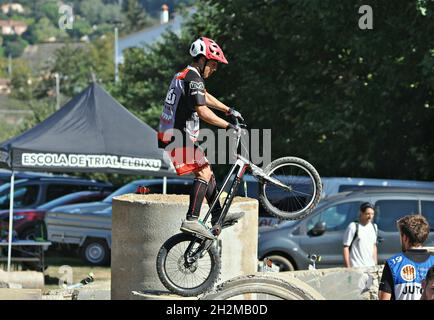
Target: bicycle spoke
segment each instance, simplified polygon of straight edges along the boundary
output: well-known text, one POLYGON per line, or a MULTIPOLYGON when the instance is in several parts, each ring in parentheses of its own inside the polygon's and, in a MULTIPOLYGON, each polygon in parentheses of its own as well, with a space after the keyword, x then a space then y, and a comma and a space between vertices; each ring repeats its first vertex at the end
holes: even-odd
MULTIPOLYGON (((166 257, 165 268, 166 274, 172 283, 179 287, 186 289, 193 289, 199 286, 209 278, 212 270, 212 262, 209 254, 198 260, 189 267, 184 266, 184 256, 188 248, 191 244, 191 241, 183 241, 171 248, 166 257), (183 265, 180 265, 181 261, 183 265)), ((195 252, 200 249, 201 244, 197 242, 190 248, 191 252, 195 252)))
POLYGON ((303 167, 299 165, 291 163, 287 163, 273 169, 269 174, 269 176, 287 186, 291 187, 291 190, 287 190, 269 182, 264 182, 264 192, 270 204, 279 210, 292 213, 296 213, 306 208, 315 198, 315 181, 311 174, 303 167))

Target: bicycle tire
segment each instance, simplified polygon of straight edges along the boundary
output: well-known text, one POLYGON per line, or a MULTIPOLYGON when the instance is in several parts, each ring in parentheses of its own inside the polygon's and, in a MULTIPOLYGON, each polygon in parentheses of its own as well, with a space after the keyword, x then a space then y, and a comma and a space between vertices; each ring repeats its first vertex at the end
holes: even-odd
POLYGON ((265 209, 272 215, 283 220, 297 220, 305 217, 309 215, 320 201, 322 190, 322 185, 320 176, 314 167, 309 163, 301 158, 293 157, 284 157, 275 160, 268 165, 264 170, 264 173, 268 175, 273 172, 277 168, 279 168, 285 165, 293 165, 305 170, 308 174, 315 187, 315 193, 307 205, 301 209, 295 212, 284 211, 277 208, 271 203, 267 197, 265 189, 268 181, 263 180, 260 182, 259 189, 259 200, 265 209))
POLYGON ((173 247, 182 242, 190 242, 197 239, 194 235, 183 233, 179 233, 170 238, 163 244, 158 253, 156 263, 157 274, 161 282, 170 292, 186 297, 197 296, 211 290, 219 279, 221 267, 221 259, 215 246, 213 244, 207 251, 211 259, 211 269, 207 279, 198 286, 191 288, 186 288, 178 286, 171 280, 167 274, 165 266, 167 257, 168 254, 173 247))
POLYGON ((218 286, 214 291, 207 294, 200 298, 202 300, 227 300, 239 296, 247 294, 264 294, 271 295, 280 299, 287 300, 322 300, 325 298, 314 289, 297 279, 284 280, 270 275, 257 275, 241 276, 227 281, 218 286))

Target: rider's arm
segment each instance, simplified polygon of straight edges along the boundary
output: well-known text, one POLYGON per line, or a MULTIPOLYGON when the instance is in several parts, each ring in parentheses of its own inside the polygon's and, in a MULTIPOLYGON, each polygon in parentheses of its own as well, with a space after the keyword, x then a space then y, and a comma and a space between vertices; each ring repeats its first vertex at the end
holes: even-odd
POLYGON ((215 113, 206 106, 202 105, 203 106, 196 106, 195 108, 198 115, 201 119, 210 124, 218 127, 226 129, 227 128, 229 123, 216 115, 215 113))
POLYGON ((207 106, 224 112, 225 113, 227 113, 229 111, 229 107, 224 104, 221 102, 216 98, 209 93, 207 92, 205 92, 206 104, 207 106))

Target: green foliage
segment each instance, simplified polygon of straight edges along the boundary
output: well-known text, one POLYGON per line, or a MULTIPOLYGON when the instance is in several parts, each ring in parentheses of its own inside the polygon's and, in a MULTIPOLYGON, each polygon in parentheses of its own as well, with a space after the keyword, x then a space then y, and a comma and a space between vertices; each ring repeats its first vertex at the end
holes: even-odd
MULTIPOLYGON (((58 72, 60 76, 61 92, 68 97, 72 97, 83 90, 91 82, 93 72, 98 82, 108 82, 113 80, 114 76, 114 67, 113 58, 114 54, 113 43, 113 36, 106 36, 102 39, 98 39, 89 44, 84 44, 80 46, 72 46, 69 42, 63 47, 56 51, 53 65, 45 72, 52 75, 58 72)), ((52 88, 52 78, 48 78, 40 83, 38 92, 40 93, 39 97, 45 96, 48 88, 52 88)))
POLYGON ((27 41, 21 38, 22 37, 12 36, 8 36, 4 38, 4 46, 3 44, 4 50, 4 54, 7 56, 11 55, 12 57, 13 58, 20 57, 24 50, 27 46, 28 45, 27 41))
POLYGON ((40 19, 39 19, 33 29, 34 36, 36 40, 36 42, 44 42, 48 40, 49 38, 54 37, 58 38, 61 34, 61 30, 51 22, 48 18, 44 17, 40 19))
POLYGON ((52 0, 54 1, 47 1, 40 5, 39 9, 43 16, 47 18, 54 24, 56 24, 59 18, 59 12, 58 14, 59 6, 57 2, 57 1, 52 0))
POLYGON ((34 100, 30 100, 27 106, 32 112, 31 116, 27 117, 24 122, 20 127, 20 130, 23 132, 32 128, 39 123, 43 121, 47 118, 53 113, 55 112, 55 99, 46 98, 44 99, 34 100))
POLYGON ((105 4, 100 0, 95 0, 93 1, 84 1, 80 3, 79 11, 84 18, 92 25, 96 25, 111 22, 117 20, 121 20, 122 18, 121 7, 116 4, 105 4))
POLYGON ((71 29, 67 29, 65 30, 71 37, 75 39, 79 39, 84 36, 86 35, 90 35, 93 31, 92 27, 88 21, 78 16, 76 16, 73 24, 73 28, 71 29))
POLYGON ((5 78, 7 75, 7 69, 8 63, 7 58, 3 57, 2 51, 3 49, 4 48, 0 47, 0 78, 5 78))
MULTIPOLYGON (((0 35, 0 62, 4 56, 5 56, 3 44, 3 39, 0 35)), ((0 68, 0 73, 2 72, 0 68)))
POLYGON ((372 4, 374 15, 374 30, 362 30, 358 28, 359 8, 364 1, 300 1, 296 0, 276 1, 267 0, 249 1, 210 0, 197 2, 197 12, 185 27, 180 38, 168 33, 162 42, 144 52, 137 49, 125 53, 125 63, 121 70, 121 81, 115 92, 122 103, 135 111, 146 121, 155 126, 158 118, 151 118, 160 111, 167 87, 173 74, 189 62, 188 45, 199 35, 205 35, 215 39, 222 46, 230 64, 223 67, 207 82, 207 89, 227 104, 240 110, 252 128, 272 128, 272 158, 288 155, 300 156, 312 162, 323 176, 359 176, 393 178, 434 179, 434 142, 426 137, 433 136, 434 51, 429 36, 434 30, 434 1, 424 1, 424 15, 418 6, 419 1, 385 1, 372 4))
POLYGON ((33 92, 36 85, 36 80, 32 77, 32 72, 26 61, 22 59, 14 59, 12 65, 12 70, 13 70, 11 79, 12 95, 13 98, 26 101, 33 99, 33 92))
POLYGON ((140 30, 151 25, 151 20, 149 16, 146 12, 144 8, 139 4, 138 0, 124 0, 124 11, 125 17, 124 21, 123 32, 130 33, 135 31, 140 30))

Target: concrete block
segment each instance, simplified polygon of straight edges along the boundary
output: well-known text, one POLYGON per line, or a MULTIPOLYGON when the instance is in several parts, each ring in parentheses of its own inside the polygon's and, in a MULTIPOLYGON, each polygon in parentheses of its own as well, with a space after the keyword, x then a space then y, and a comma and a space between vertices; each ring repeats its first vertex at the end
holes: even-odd
POLYGON ((15 287, 20 286, 24 289, 44 289, 44 275, 42 272, 30 271, 26 271, 6 272, 0 269, 0 282, 7 283, 9 284, 9 287, 15 287))
POLYGON ((1 288, 0 291, 0 300, 41 300, 42 298, 42 293, 40 289, 19 289, 5 288, 1 288))
POLYGON ((375 299, 378 293, 378 289, 379 279, 381 278, 382 266, 378 266, 367 268, 336 268, 309 270, 292 271, 279 273, 281 276, 290 278, 293 277, 298 279, 315 289, 328 300, 370 300, 375 299))
POLYGON ((110 281, 97 281, 92 283, 91 283, 84 286, 75 290, 76 300, 111 300, 110 286, 111 287, 110 281))
MULTIPOLYGON (((113 203, 112 224, 111 295, 112 299, 131 299, 133 291, 139 292, 149 290, 167 291, 167 290, 160 282, 156 270, 156 259, 158 251, 166 240, 177 233, 188 209, 189 195, 143 195, 129 194, 114 198, 113 203)), ((218 239, 221 243, 222 265, 221 282, 237 276, 256 272, 257 266, 258 202, 254 199, 235 197, 230 210, 236 212, 243 211, 246 215, 237 224, 224 230, 218 239)), ((202 207, 201 216, 205 215, 209 205, 204 203, 202 207)))

